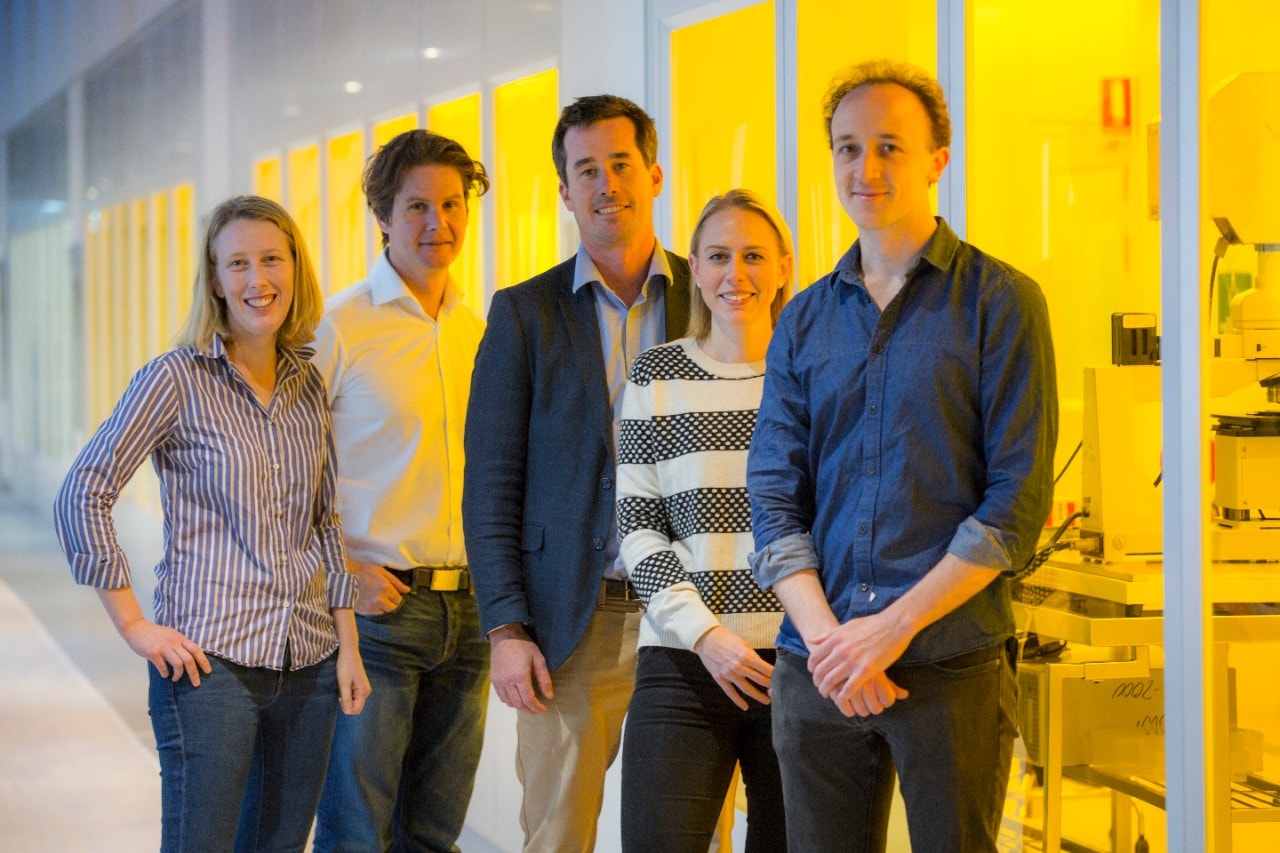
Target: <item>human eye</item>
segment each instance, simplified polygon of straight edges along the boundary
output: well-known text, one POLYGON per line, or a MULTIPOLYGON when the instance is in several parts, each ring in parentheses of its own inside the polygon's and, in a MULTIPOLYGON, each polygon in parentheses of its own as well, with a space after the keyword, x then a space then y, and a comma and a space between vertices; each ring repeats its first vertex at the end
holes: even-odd
POLYGON ((715 250, 708 254, 708 260, 715 263, 722 263, 726 261, 728 257, 728 253, 721 250, 715 250))
POLYGON ((764 255, 760 252, 756 251, 751 251, 746 254, 746 259, 751 262, 756 263, 764 261, 765 259, 764 255))
POLYGON ((594 167, 586 167, 579 171, 579 177, 586 179, 593 179, 597 173, 597 169, 594 167))
POLYGON ((895 153, 900 150, 896 144, 889 142, 883 142, 879 147, 881 156, 888 156, 895 153))
POLYGON ((232 269, 242 269, 247 265, 247 261, 242 258, 234 258, 229 260, 227 266, 232 269))

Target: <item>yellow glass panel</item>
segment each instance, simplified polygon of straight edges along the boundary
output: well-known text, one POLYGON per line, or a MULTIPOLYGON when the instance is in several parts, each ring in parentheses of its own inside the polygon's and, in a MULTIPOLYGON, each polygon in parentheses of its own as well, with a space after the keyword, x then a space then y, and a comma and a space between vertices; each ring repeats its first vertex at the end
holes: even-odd
MULTIPOLYGON (((1246 244, 1230 246, 1217 269, 1218 302, 1229 302, 1228 284, 1232 289, 1255 288, 1248 300, 1260 299, 1258 288, 1277 289, 1275 244, 1280 243, 1280 147, 1276 144, 1280 131, 1280 8, 1265 0, 1205 0, 1201 4, 1201 232, 1202 306, 1207 306, 1208 278, 1219 233, 1210 217, 1227 217, 1246 244)), ((1275 687, 1276 660, 1280 652, 1280 631, 1273 624, 1280 616, 1235 618, 1219 615, 1206 621, 1206 813, 1209 837, 1204 849, 1246 851, 1280 849, 1280 822, 1275 822, 1277 802, 1270 791, 1255 793, 1259 776, 1270 782, 1280 777, 1280 695, 1275 687), (1268 822, 1247 822, 1258 809, 1240 810, 1243 798, 1264 803, 1268 822), (1246 623, 1230 627, 1235 641, 1227 644, 1228 623, 1246 623)), ((1276 438, 1236 439, 1234 452, 1224 438, 1207 432, 1206 440, 1213 442, 1217 481, 1204 487, 1220 506, 1232 479, 1236 479, 1240 496, 1249 499, 1255 517, 1277 518, 1274 483, 1280 475, 1280 457, 1266 446, 1276 438), (1227 476, 1228 460, 1237 460, 1239 477, 1227 476)), ((1250 380, 1227 401, 1223 396, 1231 383, 1209 386, 1203 413, 1277 410, 1277 405, 1266 403, 1259 386, 1250 380)), ((1275 564, 1247 567, 1215 564, 1209 577, 1232 570, 1263 569, 1256 577, 1268 586, 1249 601, 1280 602, 1275 591, 1280 574, 1275 564)), ((1248 527, 1218 532, 1226 543, 1250 542, 1254 558, 1278 559, 1277 549, 1248 527)), ((1231 605, 1220 595, 1212 600, 1214 612, 1275 613, 1275 604, 1231 605)), ((1276 371, 1262 362, 1255 362, 1255 375, 1265 376, 1276 371)))
POLYGON ((822 99, 835 74, 856 62, 879 58, 903 60, 936 74, 937 37, 935 0, 905 0, 896 4, 849 3, 845 0, 799 0, 797 7, 797 54, 801 59, 797 66, 798 154, 798 220, 794 236, 797 255, 797 285, 801 288, 830 271, 857 237, 857 230, 838 201, 833 180, 831 153, 822 116, 822 99))
POLYGON ((320 192, 319 147, 318 143, 291 149, 287 152, 286 197, 286 207, 296 222, 318 276, 324 281, 324 271, 321 265, 322 256, 318 252, 320 245, 321 219, 320 214, 320 192))
POLYGON ((176 185, 172 191, 173 201, 173 225, 172 232, 176 295, 173 315, 175 319, 174 333, 181 329, 191 308, 196 272, 196 217, 193 185, 189 183, 176 185))
POLYGON ((111 208, 108 234, 110 245, 110 276, 106 291, 110 298, 111 325, 110 332, 112 342, 111 355, 111 376, 109 397, 114 401, 123 390, 130 375, 129 351, 128 340, 130 333, 129 318, 131 309, 127 275, 128 271, 127 255, 128 251, 128 206, 123 202, 111 208))
POLYGON ((153 355, 150 346, 151 331, 156 319, 148 297, 146 252, 148 225, 148 198, 138 197, 128 202, 128 269, 126 275, 126 283, 129 293, 129 323, 126 334, 130 344, 128 353, 130 374, 153 355))
POLYGON ((496 87, 494 91, 494 169, 496 228, 496 287, 503 287, 517 283, 553 265, 559 260, 559 183, 550 154, 550 142, 558 116, 558 73, 552 69, 496 87))
POLYGON ((149 200, 151 229, 147 243, 148 287, 150 294, 150 301, 157 319, 153 329, 150 344, 153 353, 157 353, 167 346, 174 333, 173 318, 173 284, 171 276, 170 209, 169 194, 163 191, 152 194, 149 200))
MULTIPOLYGON (((450 270, 463 293, 464 299, 471 308, 482 316, 484 309, 484 269, 483 264, 484 236, 482 206, 482 199, 471 198, 469 202, 467 233, 462 251, 450 270)), ((481 150, 481 101, 480 94, 476 93, 431 106, 427 112, 427 128, 459 142, 473 159, 479 159, 481 150)))
MULTIPOLYGON (((328 156, 326 178, 328 186, 327 201, 328 230, 326 247, 327 253, 326 275, 323 281, 326 294, 344 288, 364 278, 366 271, 366 224, 364 197, 361 185, 361 176, 364 163, 364 131, 356 131, 329 139, 327 146, 328 156)), ((318 254, 319 247, 312 245, 312 252, 318 254)))
POLYGON ((283 202, 283 190, 281 168, 281 160, 279 156, 272 156, 256 161, 253 165, 252 188, 253 194, 278 202, 283 202))
POLYGON ((751 189, 773 204, 777 197, 774 3, 770 0, 671 32, 671 169, 666 174, 666 189, 672 196, 672 250, 685 255, 696 218, 709 198, 738 186, 751 189), (726 54, 750 61, 725 62, 726 54))
POLYGON ((373 145, 375 151, 391 139, 403 132, 414 129, 418 126, 418 118, 415 112, 395 117, 373 124, 373 145))
POLYGON ((83 305, 85 324, 84 369, 87 397, 87 423, 93 427, 104 417, 104 391, 107 384, 105 373, 108 363, 106 348, 106 307, 104 279, 106 270, 105 241, 102 231, 102 212, 94 212, 87 217, 85 227, 84 270, 84 296, 83 305))

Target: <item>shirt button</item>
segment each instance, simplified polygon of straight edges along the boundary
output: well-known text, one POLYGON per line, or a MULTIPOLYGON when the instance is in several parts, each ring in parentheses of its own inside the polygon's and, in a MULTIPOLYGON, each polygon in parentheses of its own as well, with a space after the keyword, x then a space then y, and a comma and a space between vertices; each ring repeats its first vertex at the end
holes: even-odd
POLYGON ((883 353, 884 349, 883 344, 875 344, 872 349, 873 354, 878 355, 883 353))
POLYGON ((872 464, 868 464, 866 467, 866 473, 869 475, 874 475, 876 472, 876 467, 872 464))
POLYGON ((866 534, 869 526, 865 523, 859 523, 857 530, 859 534, 866 534))
POLYGON ((603 538, 597 537, 593 539, 593 547, 597 550, 603 550, 605 543, 603 538))
POLYGON ((602 489, 607 491, 612 488, 612 480, 608 477, 604 477, 601 481, 601 485, 602 489))
POLYGON ((280 463, 276 462, 278 463, 273 463, 272 469, 278 471, 281 467, 280 463))
POLYGON ((868 584, 864 582, 859 585, 860 589, 860 591, 866 592, 869 588, 869 584, 868 584))
POLYGON ((878 407, 874 404, 869 407, 869 413, 873 415, 877 413, 878 407))

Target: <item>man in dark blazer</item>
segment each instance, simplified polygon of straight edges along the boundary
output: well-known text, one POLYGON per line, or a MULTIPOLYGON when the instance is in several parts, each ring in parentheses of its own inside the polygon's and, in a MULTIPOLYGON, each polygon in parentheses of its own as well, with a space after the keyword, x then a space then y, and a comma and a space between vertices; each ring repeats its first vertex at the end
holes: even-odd
POLYGON ((491 678, 500 700, 518 710, 517 770, 524 790, 520 817, 527 851, 572 851, 593 849, 605 772, 619 749, 622 722, 633 686, 640 607, 618 557, 614 483, 621 396, 632 360, 643 348, 684 335, 688 316, 689 274, 686 260, 663 250, 653 232, 652 209, 664 177, 656 161, 657 137, 651 118, 633 103, 613 95, 583 97, 563 110, 551 144, 563 200, 578 224, 582 244, 576 256, 538 276, 495 294, 475 366, 465 438, 464 531, 483 629, 491 640, 491 678))

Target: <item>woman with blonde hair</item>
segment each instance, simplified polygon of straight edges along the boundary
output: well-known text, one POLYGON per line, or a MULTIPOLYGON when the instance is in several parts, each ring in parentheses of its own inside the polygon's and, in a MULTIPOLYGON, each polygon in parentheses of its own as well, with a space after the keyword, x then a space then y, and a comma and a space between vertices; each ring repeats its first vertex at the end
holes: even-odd
POLYGON ((790 293, 792 253, 789 231, 779 215, 749 190, 735 189, 708 202, 694 229, 689 260, 694 288, 688 337, 647 350, 637 358, 625 393, 618 453, 618 516, 623 560, 646 609, 640 632, 636 684, 623 737, 623 850, 706 853, 736 764, 740 762, 748 804, 747 852, 786 850, 781 782, 771 737, 769 693, 776 635, 784 612, 775 596, 757 587, 746 559, 752 545, 746 485, 746 457, 763 388, 765 353, 777 318, 790 293))
POLYGON ((74 462, 54 505, 58 536, 78 583, 93 586, 125 643, 149 663, 149 708, 160 758, 162 789, 162 849, 301 850, 306 843, 325 773, 337 710, 359 714, 369 689, 359 654, 352 607, 357 589, 346 565, 335 501, 335 456, 324 386, 307 349, 322 309, 319 287, 297 227, 282 207, 261 197, 239 196, 216 207, 206 233, 191 313, 175 347, 140 368, 117 405, 74 462), (121 490, 149 455, 158 475, 164 518, 164 557, 158 565, 153 620, 146 618, 132 589, 130 569, 115 535, 110 512, 121 490))

